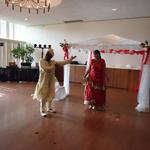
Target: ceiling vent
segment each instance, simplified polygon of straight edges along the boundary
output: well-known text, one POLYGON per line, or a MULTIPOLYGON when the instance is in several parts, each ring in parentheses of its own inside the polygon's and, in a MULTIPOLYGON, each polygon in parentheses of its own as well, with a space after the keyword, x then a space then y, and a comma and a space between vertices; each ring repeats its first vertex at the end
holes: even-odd
POLYGON ((64 23, 74 23, 83 22, 83 20, 71 20, 67 21, 64 21, 64 23))

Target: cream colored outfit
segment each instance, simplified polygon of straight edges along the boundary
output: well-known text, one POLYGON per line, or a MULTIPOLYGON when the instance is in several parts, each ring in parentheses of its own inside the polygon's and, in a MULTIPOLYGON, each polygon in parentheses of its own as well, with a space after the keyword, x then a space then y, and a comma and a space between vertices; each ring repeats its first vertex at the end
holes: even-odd
POLYGON ((69 64, 71 61, 72 60, 58 61, 52 60, 49 62, 44 59, 41 59, 39 63, 39 73, 40 71, 39 78, 38 83, 37 83, 34 94, 33 99, 36 99, 42 103, 41 106, 41 107, 45 107, 46 102, 47 103, 47 107, 51 108, 51 103, 53 99, 55 96, 55 66, 56 64, 61 65, 69 64))

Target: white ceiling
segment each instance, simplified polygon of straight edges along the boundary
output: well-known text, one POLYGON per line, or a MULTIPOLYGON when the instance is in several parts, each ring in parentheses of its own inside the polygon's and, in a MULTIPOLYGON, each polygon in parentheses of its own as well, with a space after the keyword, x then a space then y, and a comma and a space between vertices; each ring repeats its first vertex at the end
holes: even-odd
POLYGON ((107 20, 118 19, 131 18, 146 17, 150 17, 150 0, 62 0, 61 4, 56 7, 51 8, 50 12, 45 14, 41 13, 37 14, 33 11, 30 15, 27 10, 23 10, 20 14, 19 9, 12 10, 11 7, 7 7, 5 3, 5 0, 0 0, 0 19, 2 19, 17 23, 28 25, 54 24, 63 23, 64 21, 75 20, 93 21, 100 20, 107 20), (112 11, 113 8, 117 8, 117 11, 112 11), (23 20, 28 17, 28 21, 23 20))

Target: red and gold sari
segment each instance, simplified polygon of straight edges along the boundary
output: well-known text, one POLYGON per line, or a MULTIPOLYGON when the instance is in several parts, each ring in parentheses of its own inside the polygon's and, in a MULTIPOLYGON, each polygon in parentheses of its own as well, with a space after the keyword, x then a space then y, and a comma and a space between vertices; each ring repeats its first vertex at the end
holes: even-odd
POLYGON ((104 59, 95 60, 97 59, 92 59, 89 72, 89 76, 88 76, 85 88, 85 97, 84 104, 88 104, 95 103, 93 104, 97 107, 100 107, 105 105, 106 94, 105 87, 105 70, 106 66, 105 61, 104 59))

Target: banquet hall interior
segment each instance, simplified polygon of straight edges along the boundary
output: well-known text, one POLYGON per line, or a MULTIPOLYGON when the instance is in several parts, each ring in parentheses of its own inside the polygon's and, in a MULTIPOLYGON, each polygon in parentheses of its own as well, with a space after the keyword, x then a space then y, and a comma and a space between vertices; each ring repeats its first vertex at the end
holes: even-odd
POLYGON ((150 112, 140 112, 135 109, 138 104, 138 95, 142 77, 144 62, 148 58, 150 64, 150 45, 147 43, 150 42, 150 0, 0 0, 0 150, 142 150, 146 150, 150 148, 150 129, 150 112), (57 97, 53 100, 52 104, 57 113, 51 113, 44 117, 40 116, 39 101, 33 100, 33 96, 39 77, 39 61, 43 58, 50 47, 54 50, 54 60, 61 61, 71 58, 71 56, 77 56, 72 62, 55 71, 57 79, 57 84, 65 91, 65 96, 61 97, 57 97), (92 52, 96 49, 101 52, 101 57, 106 61, 106 73, 108 80, 106 83, 106 104, 105 111, 99 111, 90 109, 84 104, 85 82, 83 77, 88 68, 93 57, 92 52), (141 43, 145 43, 149 46, 142 47, 141 43), (67 44, 67 50, 63 47, 67 44))

